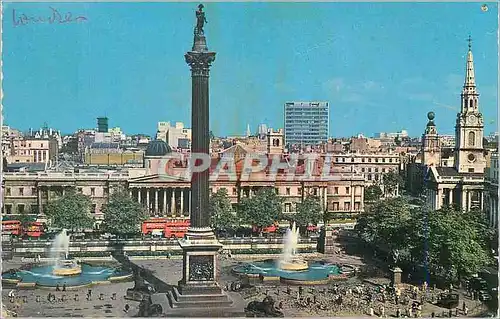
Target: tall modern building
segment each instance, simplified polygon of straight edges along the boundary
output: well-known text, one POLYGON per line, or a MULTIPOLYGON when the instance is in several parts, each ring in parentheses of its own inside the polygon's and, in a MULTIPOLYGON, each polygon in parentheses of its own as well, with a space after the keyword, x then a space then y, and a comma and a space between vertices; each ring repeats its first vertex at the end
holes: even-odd
POLYGON ((288 102, 284 104, 285 127, 285 143, 289 145, 297 144, 304 145, 316 145, 327 141, 329 132, 329 102, 288 102))

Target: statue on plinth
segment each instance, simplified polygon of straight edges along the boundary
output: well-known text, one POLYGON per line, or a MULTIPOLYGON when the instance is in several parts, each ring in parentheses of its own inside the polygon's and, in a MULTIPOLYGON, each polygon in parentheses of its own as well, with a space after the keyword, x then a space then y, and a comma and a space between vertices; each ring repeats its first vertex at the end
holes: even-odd
POLYGON ((194 31, 196 33, 194 34, 202 35, 205 33, 204 32, 203 28, 205 23, 208 23, 206 19, 205 14, 203 11, 204 6, 202 5, 204 4, 201 4, 197 7, 199 8, 196 12, 197 24, 194 31))

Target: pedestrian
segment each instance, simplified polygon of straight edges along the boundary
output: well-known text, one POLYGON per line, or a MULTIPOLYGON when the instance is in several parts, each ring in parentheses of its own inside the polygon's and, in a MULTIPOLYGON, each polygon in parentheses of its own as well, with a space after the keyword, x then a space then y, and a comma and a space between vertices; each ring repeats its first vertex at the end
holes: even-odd
POLYGON ((396 317, 399 318, 400 318, 401 314, 401 309, 399 308, 397 308, 396 313, 396 317))
POLYGON ((451 319, 453 313, 451 308, 450 310, 449 308, 448 314, 451 319))
POLYGON ((59 284, 56 284, 56 291, 60 291, 60 287, 59 284))
POLYGON ((466 304, 464 300, 462 306, 462 311, 465 312, 466 306, 466 304))
POLYGON ((469 311, 469 308, 466 306, 464 310, 464 316, 467 316, 469 311))
POLYGON ((39 303, 40 301, 40 295, 36 295, 36 302, 39 303))
POLYGON ((435 317, 435 313, 434 310, 431 314, 431 317, 434 318, 435 317))
POLYGON ((62 291, 66 291, 66 285, 64 282, 62 289, 62 291))
POLYGON ((455 316, 458 317, 459 315, 459 308, 456 308, 455 311, 455 316))
POLYGON ((77 294, 75 294, 74 298, 75 299, 73 300, 78 302, 79 300, 79 295, 77 294))
POLYGON ((113 293, 111 298, 112 300, 116 300, 117 293, 113 293))

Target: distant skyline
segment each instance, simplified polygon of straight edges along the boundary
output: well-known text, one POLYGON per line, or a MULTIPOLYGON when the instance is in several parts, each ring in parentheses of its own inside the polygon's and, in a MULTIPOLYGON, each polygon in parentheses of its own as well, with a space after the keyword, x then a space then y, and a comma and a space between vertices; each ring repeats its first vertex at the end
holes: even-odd
MULTIPOLYGON (((482 3, 205 3, 207 22, 205 29, 208 47, 218 53, 211 70, 210 95, 211 129, 217 136, 244 135, 249 124, 253 133, 261 122, 273 128, 284 128, 283 107, 287 101, 325 101, 330 103, 330 136, 352 136, 361 133, 370 137, 376 132, 395 132, 404 129, 413 137, 423 134, 429 110, 436 113, 435 121, 440 134, 453 134, 456 115, 460 108, 460 94, 464 79, 468 35, 472 35, 477 87, 480 94, 480 108, 485 120, 485 135, 498 130, 498 3, 488 3, 489 11, 480 10, 482 3)), ((95 128, 98 116, 108 116, 110 127, 120 126, 126 134, 142 133, 154 136, 158 121, 183 122, 189 127, 191 120, 191 88, 190 71, 184 60, 184 53, 191 49, 197 3, 3 3, 3 100, 4 124, 23 130, 40 127, 45 123, 68 134, 80 128, 95 128), (45 22, 20 24, 23 14, 29 17, 52 17, 54 8, 64 16, 69 10, 74 18, 83 16, 87 19, 63 24, 45 22)))

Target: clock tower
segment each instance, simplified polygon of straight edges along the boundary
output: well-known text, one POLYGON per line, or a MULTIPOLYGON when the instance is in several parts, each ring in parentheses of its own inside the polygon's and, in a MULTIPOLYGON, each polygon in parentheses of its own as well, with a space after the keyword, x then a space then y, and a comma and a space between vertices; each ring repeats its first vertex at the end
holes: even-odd
POLYGON ((474 69, 473 56, 471 48, 471 39, 469 35, 469 48, 467 53, 465 81, 461 95, 461 111, 457 115, 455 131, 456 138, 455 141, 455 167, 458 173, 484 173, 486 162, 484 155, 483 140, 484 126, 483 116, 479 111, 479 95, 476 88, 474 69))

